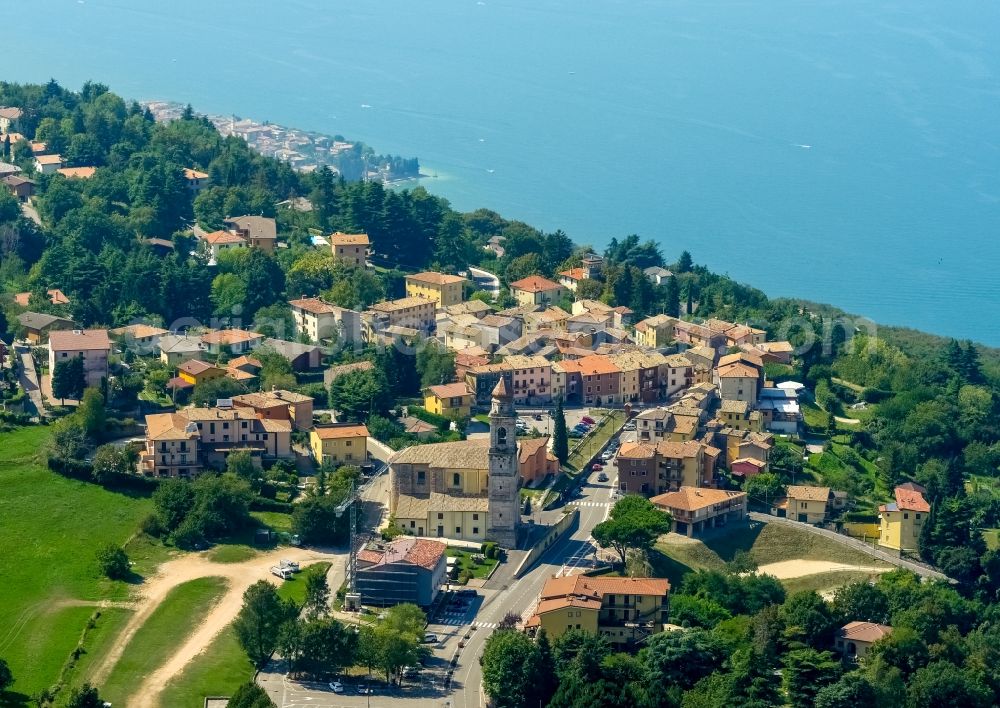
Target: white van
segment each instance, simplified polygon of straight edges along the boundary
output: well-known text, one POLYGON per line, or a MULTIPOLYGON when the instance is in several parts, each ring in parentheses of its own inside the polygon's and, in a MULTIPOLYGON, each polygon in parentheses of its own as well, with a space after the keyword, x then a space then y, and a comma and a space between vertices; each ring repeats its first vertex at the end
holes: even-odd
POLYGON ((286 580, 293 577, 294 573, 291 569, 278 566, 274 566, 269 570, 272 574, 282 579, 282 580, 286 580))

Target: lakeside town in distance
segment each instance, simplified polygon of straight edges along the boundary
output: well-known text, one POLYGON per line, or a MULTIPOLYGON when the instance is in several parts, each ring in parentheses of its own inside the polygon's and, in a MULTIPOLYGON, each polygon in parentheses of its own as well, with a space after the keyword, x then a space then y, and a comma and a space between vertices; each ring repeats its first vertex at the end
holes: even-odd
MULTIPOLYGON (((223 136, 233 135, 242 138, 257 152, 286 162, 299 171, 310 172, 327 165, 336 174, 348 180, 375 180, 387 184, 414 180, 420 177, 418 159, 378 155, 368 146, 356 141, 349 141, 341 136, 333 136, 235 116, 205 115, 223 136)), ((184 104, 168 101, 148 100, 140 103, 149 110, 157 121, 163 122, 180 118, 187 108, 184 104)))
MULTIPOLYGON (((205 122, 189 109, 156 115, 92 82, 75 92, 53 82, 43 85, 0 84, 0 565, 1 576, 0 704, 54 708, 299 708, 482 708, 674 708, 718 706, 861 708, 995 705, 999 700, 1000 627, 1000 350, 876 324, 825 305, 769 296, 700 265, 682 245, 615 236, 602 251, 484 209, 462 214, 425 189, 388 189, 377 179, 334 180, 328 170, 292 169, 275 153, 263 153, 230 123, 205 122)), ((260 125, 253 139, 289 151, 291 131, 260 125)))

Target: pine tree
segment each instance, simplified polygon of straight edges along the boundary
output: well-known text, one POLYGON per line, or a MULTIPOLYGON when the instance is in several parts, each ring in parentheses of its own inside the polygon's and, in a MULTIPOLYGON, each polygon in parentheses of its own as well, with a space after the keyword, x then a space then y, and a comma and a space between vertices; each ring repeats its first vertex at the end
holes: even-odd
POLYGON ((967 340, 961 358, 964 377, 967 382, 971 384, 980 384, 984 382, 984 376, 982 371, 979 353, 974 343, 967 340))
POLYGON ((678 260, 675 270, 680 273, 690 272, 693 266, 693 261, 690 253, 687 250, 683 251, 678 260))
POLYGON ((565 464, 569 454, 568 435, 561 397, 557 402, 557 405, 554 416, 553 431, 553 453, 561 464, 565 464))

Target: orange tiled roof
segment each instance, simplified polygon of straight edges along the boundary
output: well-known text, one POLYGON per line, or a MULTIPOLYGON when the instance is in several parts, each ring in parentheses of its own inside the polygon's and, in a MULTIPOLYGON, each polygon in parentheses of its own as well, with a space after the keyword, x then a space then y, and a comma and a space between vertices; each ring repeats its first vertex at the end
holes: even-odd
POLYGON ((406 280, 437 285, 451 284, 464 282, 466 279, 456 275, 450 275, 437 272, 428 271, 406 276, 406 280))
POLYGON ((559 275, 575 281, 586 279, 586 271, 582 268, 573 268, 571 269, 559 272, 559 275))
POLYGON ((363 424, 336 424, 331 426, 317 427, 312 431, 322 440, 353 438, 370 436, 367 427, 363 424))
POLYGON ((562 286, 541 276, 536 275, 532 275, 514 282, 510 284, 511 289, 519 290, 531 293, 536 293, 561 288, 562 286))
POLYGON ((786 493, 788 498, 803 501, 818 501, 825 502, 829 500, 830 491, 830 487, 824 487, 800 486, 789 486, 786 493))
POLYGON ((440 399, 444 399, 454 397, 459 397, 472 395, 466 383, 462 382, 454 383, 431 386, 424 389, 440 399))
POLYGON ((339 232, 335 232, 328 237, 329 242, 333 245, 362 245, 366 246, 370 245, 369 236, 366 234, 347 234, 339 232))
POLYGON ((209 332, 201 336, 201 342, 208 344, 218 344, 222 345, 253 341, 257 339, 262 339, 264 335, 255 332, 233 329, 224 329, 215 331, 209 332))
POLYGON ((868 622, 862 622, 854 621, 845 625, 840 629, 839 633, 841 637, 847 640, 858 641, 869 643, 875 642, 891 633, 893 628, 891 626, 868 622))
POLYGON ((919 512, 930 512, 930 506, 923 496, 921 492, 914 489, 909 489, 902 487, 896 487, 894 491, 898 509, 919 512))
POLYGON ((737 501, 746 497, 746 493, 734 491, 682 486, 679 490, 653 497, 649 500, 657 506, 688 511, 695 511, 729 501, 737 501))

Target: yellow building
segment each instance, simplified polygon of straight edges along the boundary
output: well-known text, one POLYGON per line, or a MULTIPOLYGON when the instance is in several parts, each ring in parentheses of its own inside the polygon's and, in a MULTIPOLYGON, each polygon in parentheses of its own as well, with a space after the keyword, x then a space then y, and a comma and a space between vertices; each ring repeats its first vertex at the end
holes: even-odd
POLYGON ((489 471, 489 440, 469 440, 465 441, 414 446, 396 453, 390 462, 390 512, 398 525, 412 535, 446 538, 480 542, 486 540, 490 522, 488 493, 489 471))
POLYGON ((464 278, 454 275, 449 275, 436 272, 424 272, 406 276, 406 297, 420 297, 435 301, 440 309, 461 303, 464 299, 464 278))
POLYGON ((675 318, 662 314, 638 322, 635 326, 635 338, 637 344, 651 348, 658 348, 666 346, 674 340, 674 328, 675 318))
POLYGON ((918 541, 923 525, 930 514, 930 506, 923 496, 924 488, 913 483, 907 483, 895 488, 895 503, 886 504, 879 507, 880 528, 879 545, 898 551, 915 551, 918 547, 918 541))
POLYGON ((198 359, 191 359, 181 364, 178 368, 178 376, 189 384, 196 385, 222 377, 226 375, 226 370, 212 365, 198 359))
POLYGON ((337 423, 332 425, 317 426, 310 433, 310 447, 314 461, 318 464, 345 465, 359 465, 367 461, 367 441, 369 433, 365 424, 337 423))
POLYGON ((525 628, 531 632, 544 628, 551 639, 556 639, 571 630, 578 630, 599 633, 615 646, 633 646, 662 631, 668 620, 668 604, 669 583, 666 579, 640 578, 592 577, 576 575, 548 578, 541 592, 534 614, 526 623, 525 628))
POLYGON ((829 503, 832 497, 831 489, 827 487, 797 486, 788 486, 785 502, 779 502, 775 509, 785 508, 785 518, 810 524, 819 524, 825 521, 829 503))
POLYGON ((466 383, 462 382, 427 387, 424 389, 425 407, 429 412, 455 420, 470 417, 474 395, 466 383))

